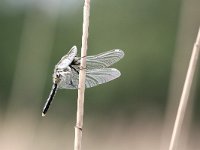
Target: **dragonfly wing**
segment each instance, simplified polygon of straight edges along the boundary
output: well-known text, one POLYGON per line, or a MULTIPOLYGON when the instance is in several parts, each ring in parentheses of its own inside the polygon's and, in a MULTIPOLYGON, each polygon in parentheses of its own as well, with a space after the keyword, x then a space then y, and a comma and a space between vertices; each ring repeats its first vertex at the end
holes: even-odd
MULTIPOLYGON (((104 68, 100 69, 86 70, 86 75, 85 86, 86 88, 90 88, 101 84, 106 83, 117 78, 121 75, 120 71, 114 68, 104 68)), ((72 78, 70 84, 66 84, 63 86, 58 88, 67 89, 76 89, 78 88, 79 80, 79 72, 78 72, 73 69, 72 70, 72 78)))
POLYGON ((62 78, 59 84, 58 88, 61 89, 77 89, 78 88, 79 72, 74 70, 71 70, 70 77, 66 78, 62 78))
POLYGON ((96 86, 101 84, 106 83, 117 78, 121 75, 120 71, 114 68, 101 68, 103 69, 99 69, 87 70, 86 73, 86 79, 85 84, 86 88, 88 88, 96 86))
MULTIPOLYGON (((97 69, 104 68, 108 67, 120 60, 120 59, 124 57, 124 52, 122 50, 118 49, 114 49, 112 50, 98 54, 97 55, 89 56, 86 57, 86 63, 87 61, 86 65, 87 70, 97 69)), ((76 64, 80 64, 80 59, 81 59, 80 57, 76 57, 75 60, 76 60, 76 64)))
POLYGON ((63 69, 69 66, 72 62, 77 54, 77 47, 75 46, 73 46, 67 54, 63 56, 56 66, 56 68, 63 69))
POLYGON ((86 65, 88 70, 93 69, 97 69, 104 68, 108 67, 117 62, 122 58, 124 57, 124 52, 122 50, 118 49, 113 49, 115 50, 112 50, 105 52, 95 55, 91 56, 87 56, 86 61, 87 61, 86 65))

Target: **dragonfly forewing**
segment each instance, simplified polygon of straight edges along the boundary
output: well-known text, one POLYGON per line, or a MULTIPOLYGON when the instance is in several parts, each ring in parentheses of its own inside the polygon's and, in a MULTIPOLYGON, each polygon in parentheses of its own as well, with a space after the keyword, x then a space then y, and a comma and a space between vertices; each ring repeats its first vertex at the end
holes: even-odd
MULTIPOLYGON (((104 68, 108 67, 112 65, 117 62, 124 57, 124 52, 122 50, 118 49, 114 49, 112 50, 98 54, 97 55, 89 56, 86 57, 86 65, 88 70, 104 68)), ((80 61, 81 58, 79 57, 77 58, 76 58, 80 65, 80 61)))
POLYGON ((77 47, 75 46, 73 46, 67 54, 61 58, 61 59, 57 64, 55 67, 55 70, 57 68, 62 69, 68 67, 72 62, 77 54, 77 47))

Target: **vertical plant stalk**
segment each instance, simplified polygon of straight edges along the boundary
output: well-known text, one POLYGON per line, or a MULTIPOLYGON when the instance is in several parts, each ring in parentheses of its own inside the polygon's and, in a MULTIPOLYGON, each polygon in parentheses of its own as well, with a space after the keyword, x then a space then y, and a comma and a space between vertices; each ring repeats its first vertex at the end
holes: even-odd
POLYGON ((200 48, 200 27, 199 29, 196 41, 194 45, 191 57, 189 64, 188 70, 187 72, 185 81, 182 93, 180 100, 180 101, 176 118, 172 135, 170 143, 169 150, 175 150, 178 142, 179 134, 180 136, 180 131, 182 126, 185 113, 187 104, 188 102, 190 92, 194 75, 198 59, 200 48))
POLYGON ((80 69, 79 76, 79 86, 78 91, 77 108, 77 116, 75 130, 74 148, 74 150, 81 150, 82 132, 83 123, 84 107, 84 100, 85 84, 86 70, 83 68, 86 68, 86 57, 85 57, 87 54, 87 46, 88 32, 89 24, 90 6, 90 0, 85 0, 84 4, 83 13, 83 29, 82 40, 81 57, 80 69))

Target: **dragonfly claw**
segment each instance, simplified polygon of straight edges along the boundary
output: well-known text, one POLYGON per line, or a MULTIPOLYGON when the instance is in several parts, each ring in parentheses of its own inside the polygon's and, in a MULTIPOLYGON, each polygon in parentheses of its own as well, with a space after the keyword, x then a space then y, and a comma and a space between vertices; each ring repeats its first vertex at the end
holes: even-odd
POLYGON ((80 66, 79 69, 82 70, 86 69, 86 67, 80 66))

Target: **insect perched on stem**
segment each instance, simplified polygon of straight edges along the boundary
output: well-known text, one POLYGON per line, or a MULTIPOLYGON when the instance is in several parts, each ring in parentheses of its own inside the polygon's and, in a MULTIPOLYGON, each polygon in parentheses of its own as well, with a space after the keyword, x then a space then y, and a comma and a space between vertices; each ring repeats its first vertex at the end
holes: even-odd
MULTIPOLYGON (((108 82, 117 78, 121 75, 119 70, 118 70, 114 68, 106 68, 108 67, 120 60, 124 56, 124 52, 122 50, 118 49, 113 49, 115 50, 112 50, 95 55, 91 56, 86 56, 86 74, 85 87, 88 88, 92 87, 108 82)), ((73 46, 67 54, 61 58, 61 59, 55 67, 54 69, 53 78, 53 84, 52 89, 46 102, 42 112, 42 116, 45 116, 54 97, 57 90, 58 89, 78 89, 79 79, 80 62, 81 58, 76 56, 77 54, 77 47, 73 46)))

